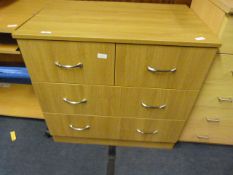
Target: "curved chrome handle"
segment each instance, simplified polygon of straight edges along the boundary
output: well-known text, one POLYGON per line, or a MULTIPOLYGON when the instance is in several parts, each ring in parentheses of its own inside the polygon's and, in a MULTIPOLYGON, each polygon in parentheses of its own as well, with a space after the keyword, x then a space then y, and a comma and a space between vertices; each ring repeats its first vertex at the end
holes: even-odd
POLYGON ((64 65, 60 63, 57 61, 54 62, 54 63, 57 67, 66 69, 79 68, 83 68, 83 64, 81 63, 75 64, 77 65, 64 65))
POLYGON ((150 66, 149 67, 148 65, 147 70, 154 73, 157 72, 168 72, 175 73, 177 69, 175 68, 174 68, 167 70, 161 70, 154 68, 150 66))
POLYGON ((78 128, 74 127, 71 123, 69 126, 69 127, 74 130, 77 131, 82 131, 87 130, 91 128, 90 125, 86 125, 86 126, 82 128, 78 128))
POLYGON ((76 105, 80 104, 87 103, 87 99, 85 99, 85 98, 80 101, 72 101, 67 98, 63 98, 63 101, 69 104, 76 105))
POLYGON ((158 133, 158 130, 156 130, 152 132, 145 132, 139 129, 135 130, 139 133, 144 135, 149 134, 153 135, 158 133))
POLYGON ((232 103, 233 102, 233 98, 230 98, 218 97, 218 101, 221 102, 227 102, 232 103))
POLYGON ((158 109, 165 109, 167 105, 166 104, 158 106, 154 106, 148 105, 143 102, 140 104, 145 108, 158 109))
POLYGON ((209 139, 209 137, 204 135, 198 135, 197 138, 202 139, 209 139))
POLYGON ((215 123, 220 122, 220 119, 216 118, 212 118, 206 117, 207 122, 217 122, 215 123))

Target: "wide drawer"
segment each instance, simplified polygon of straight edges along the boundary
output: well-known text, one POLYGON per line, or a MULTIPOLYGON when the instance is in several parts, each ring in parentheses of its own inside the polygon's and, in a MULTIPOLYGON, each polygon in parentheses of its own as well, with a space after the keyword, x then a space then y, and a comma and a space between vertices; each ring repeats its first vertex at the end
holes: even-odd
POLYGON ((76 42, 52 41, 21 40, 18 41, 18 42, 24 58, 26 64, 29 70, 31 77, 34 82, 57 82, 76 83, 95 84, 99 84, 114 85, 114 71, 115 49, 115 44, 96 43, 76 42))
POLYGON ((230 84, 209 83, 205 83, 196 103, 196 106, 213 107, 225 109, 227 108, 232 109, 233 107, 233 86, 230 84))
POLYGON ((75 114, 97 115, 116 116, 121 116, 136 117, 158 119, 186 119, 193 105, 198 91, 188 91, 168 90, 160 89, 138 88, 132 88, 108 86, 75 85, 67 84, 36 83, 33 84, 44 112, 56 113, 75 114))
POLYGON ((183 127, 184 123, 183 121, 161 120, 134 119, 128 118, 120 118, 93 116, 66 115, 57 114, 45 114, 47 124, 52 135, 57 136, 77 137, 84 138, 114 139, 119 140, 129 140, 151 142, 167 142, 174 143, 176 142, 183 127))
POLYGON ((220 83, 218 84, 224 83, 224 85, 231 85, 233 88, 233 55, 223 54, 217 54, 216 56, 213 64, 207 78, 205 82, 208 83, 220 83))
POLYGON ((189 120, 185 126, 185 127, 180 138, 181 141, 185 141, 204 142, 208 143, 229 144, 233 144, 233 109, 223 109, 219 108, 203 107, 195 107, 189 120))
POLYGON ((196 90, 201 87, 202 83, 205 78, 216 52, 216 49, 210 48, 202 48, 182 47, 160 46, 137 45, 117 44, 116 47, 116 68, 115 72, 116 80, 115 79, 116 85, 123 86, 134 86, 168 88, 196 90))

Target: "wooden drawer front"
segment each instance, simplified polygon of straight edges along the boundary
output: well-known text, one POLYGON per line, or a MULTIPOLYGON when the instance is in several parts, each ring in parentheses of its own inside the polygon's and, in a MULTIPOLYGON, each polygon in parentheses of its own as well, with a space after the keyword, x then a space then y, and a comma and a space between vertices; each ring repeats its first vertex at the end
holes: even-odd
POLYGON ((206 83, 224 83, 224 85, 231 85, 233 88, 233 55, 221 54, 217 54, 213 64, 207 78, 206 83))
POLYGON ((181 141, 186 141, 203 142, 210 143, 229 144, 233 144, 233 109, 226 109, 199 107, 195 107, 189 120, 185 126, 185 127, 180 138, 181 141))
POLYGON ((51 41, 20 40, 19 45, 23 55, 30 74, 34 82, 57 82, 76 83, 99 84, 114 85, 114 68, 115 46, 114 44, 75 42, 51 41), (55 63, 65 65, 78 65, 80 62, 84 67, 77 66, 76 68, 63 68, 55 65, 55 63), (105 55, 108 58, 104 59, 105 55))
POLYGON ((232 109, 233 107, 233 86, 229 85, 222 84, 206 83, 203 87, 203 88, 200 94, 196 103, 196 106, 215 107, 225 109, 230 108, 228 109, 232 109))
POLYGON ((116 85, 129 86, 137 86, 167 88, 184 89, 188 89, 195 90, 200 88, 203 81, 208 71, 217 50, 210 48, 199 48, 181 47, 159 46, 125 45, 127 44, 117 44, 116 49, 116 85), (159 70, 164 71, 171 71, 169 72, 159 72, 159 70))
POLYGON ((91 116, 79 116, 73 115, 51 114, 46 114, 46 121, 50 130, 52 135, 59 136, 75 137, 96 138, 108 139, 127 140, 143 141, 152 142, 176 142, 183 127, 184 121, 159 120, 134 119, 124 118, 103 117, 91 116))
POLYGON ((158 119, 179 119, 181 120, 186 119, 193 105, 195 99, 197 95, 197 91, 184 91, 141 88, 127 88, 108 86, 97 86, 81 85, 59 84, 38 83, 34 83, 34 87, 41 102, 42 108, 44 112, 57 113, 76 114, 97 115, 120 116, 136 117, 158 119), (68 100, 83 103, 77 104, 70 104, 63 98, 67 98, 68 100), (86 102, 83 100, 86 99, 86 102))

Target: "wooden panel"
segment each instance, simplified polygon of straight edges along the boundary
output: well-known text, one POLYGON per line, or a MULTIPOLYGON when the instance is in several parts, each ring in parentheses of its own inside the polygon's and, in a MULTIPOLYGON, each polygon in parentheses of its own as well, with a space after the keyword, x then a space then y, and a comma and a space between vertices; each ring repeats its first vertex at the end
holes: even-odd
POLYGON ((196 97, 198 93, 195 91, 182 91, 158 89, 130 88, 116 87, 98 86, 76 85, 60 84, 56 84, 34 83, 34 87, 38 96, 40 100, 43 111, 53 113, 78 114, 96 115, 115 116, 122 116, 143 118, 160 119, 176 119, 185 120, 187 117, 192 107, 196 97), (66 98, 72 101, 81 101, 82 99, 86 99, 87 103, 73 105, 66 102, 64 102, 63 98, 66 98), (142 103, 152 106, 159 106, 166 105, 165 109, 153 109, 142 107, 142 103))
POLYGON ((24 58, 26 64, 29 70, 31 77, 34 82, 64 82, 69 83, 100 84, 113 85, 114 81, 114 68, 115 46, 114 44, 94 43, 65 42, 59 41, 48 41, 20 40, 18 42, 24 58), (60 64, 69 65, 75 65, 79 63, 83 63, 83 68, 79 68, 67 69, 57 67, 55 63, 57 60, 60 64), (97 57, 98 53, 107 54, 107 59, 98 59, 97 57))
POLYGON ((224 109, 209 107, 196 107, 193 112, 181 135, 180 140, 183 141, 201 142, 208 143, 229 144, 233 145, 233 109, 224 109))
POLYGON ((190 5, 192 0, 89 0, 92 1, 111 1, 126 2, 135 2, 150 3, 172 3, 181 4, 185 4, 190 5))
POLYGON ((5 1, 0 1, 0 17, 1 15, 0 22, 0 32, 11 33, 34 15, 41 9, 48 0, 34 0, 32 4, 30 0, 3 0, 5 1))
POLYGON ((218 35, 221 30, 223 22, 225 15, 225 13, 220 9, 208 0, 192 0, 192 2, 191 7, 198 16, 211 28, 214 33, 218 35))
POLYGON ((116 49, 116 85, 123 86, 134 86, 168 88, 183 89, 187 89, 196 90, 200 88, 203 82, 211 64, 216 52, 216 49, 198 48, 175 47, 165 46, 151 46, 133 45, 117 44, 116 49), (176 67, 176 72, 173 73, 169 72, 165 72, 153 73, 148 70, 148 66, 154 67, 155 69, 166 70, 170 70, 176 67))
POLYGON ((0 84, 0 115, 19 117, 32 118, 43 119, 43 115, 38 101, 35 95, 31 85, 26 85, 6 84, 0 84))
POLYGON ((13 35, 15 38, 34 39, 61 40, 84 41, 119 43, 154 44, 169 45, 216 47, 220 46, 219 40, 217 38, 205 24, 185 5, 168 5, 160 4, 138 3, 106 2, 76 1, 55 1, 42 10, 39 14, 34 17, 17 30, 13 35), (201 36, 205 38, 200 40, 197 38, 201 36), (43 31, 47 31, 47 33, 41 32, 43 31))
POLYGON ((217 6, 223 10, 227 13, 233 13, 233 1, 231 0, 209 0, 212 2, 217 5, 217 6))
POLYGON ((221 84, 227 86, 233 87, 233 55, 221 54, 217 54, 213 64, 207 78, 205 82, 208 83, 217 84, 221 84))
POLYGON ((226 15, 224 11, 219 7, 214 4, 209 0, 204 1, 202 0, 193 0, 192 3, 191 7, 196 13, 212 30, 214 32, 218 35, 222 42, 222 47, 220 47, 219 53, 224 53, 233 54, 233 44, 232 46, 233 38, 233 16, 231 15, 226 15))
POLYGON ((133 147, 138 146, 136 147, 151 148, 158 148, 167 149, 171 149, 174 147, 174 143, 167 143, 149 142, 129 141, 118 140, 104 139, 95 139, 81 138, 69 137, 65 137, 53 136, 54 141, 59 142, 75 143, 82 144, 97 144, 115 146, 128 146, 133 147))
POLYGON ((46 121, 50 130, 52 135, 59 136, 79 137, 84 138, 98 138, 105 139, 130 140, 152 142, 168 142, 172 143, 176 142, 179 135, 183 127, 184 121, 159 120, 134 119, 124 118, 120 118, 93 116, 87 116, 52 114, 45 114, 46 121), (84 128, 88 126, 91 128, 82 131, 78 131, 73 129, 71 129, 70 125, 76 128, 84 128), (137 129, 140 129, 141 131, 150 133, 156 131, 156 134, 146 134, 144 135, 138 132, 137 133, 137 129))

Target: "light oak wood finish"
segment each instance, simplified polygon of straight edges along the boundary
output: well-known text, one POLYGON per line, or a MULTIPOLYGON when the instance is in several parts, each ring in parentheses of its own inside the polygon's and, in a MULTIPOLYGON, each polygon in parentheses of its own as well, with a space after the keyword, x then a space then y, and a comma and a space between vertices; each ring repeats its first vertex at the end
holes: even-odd
POLYGON ((31 20, 30 20, 20 28, 12 35, 16 38, 31 39, 62 40, 89 41, 98 42, 130 43, 143 44, 155 44, 170 45, 193 46, 218 47, 220 44, 217 38, 211 31, 187 6, 182 5, 149 4, 118 2, 101 2, 79 1, 57 1, 55 6, 53 2, 45 8, 31 20), (194 39, 201 36, 204 37, 204 40, 200 40, 194 39))
POLYGON ((101 139, 93 139, 83 138, 67 137, 53 136, 53 140, 57 142, 77 143, 80 144, 94 144, 116 146, 114 145, 121 146, 130 146, 135 147, 135 146, 139 147, 148 148, 154 148, 167 149, 171 149, 174 147, 174 143, 167 143, 149 142, 129 141, 119 140, 101 139))
POLYGON ((160 120, 136 119, 111 117, 93 116, 66 115, 56 114, 45 114, 46 121, 50 130, 52 135, 57 136, 79 137, 84 138, 94 138, 107 139, 126 140, 152 142, 164 142, 175 143, 179 135, 179 134, 183 127, 185 121, 160 120), (70 125, 76 128, 84 128, 88 126, 91 128, 81 131, 77 131, 71 128, 70 125), (151 133, 157 130, 157 133, 153 134, 142 134, 137 131, 138 129, 144 132, 151 133))
POLYGON ((138 146, 136 147, 150 148, 171 149, 174 147, 174 143, 167 143, 149 142, 129 141, 118 140, 102 139, 93 139, 81 138, 67 137, 53 136, 53 140, 57 142, 62 142, 84 144, 97 144, 115 146, 115 145, 120 146, 129 146, 133 147, 138 146))
POLYGON ((0 32, 3 33, 11 33, 20 26, 28 20, 34 15, 42 9, 44 5, 48 0, 33 0, 33 4, 30 0, 3 0, 5 1, 0 1, 0 17, 1 15, 0 22, 0 32))
POLYGON ((197 91, 182 91, 159 89, 137 88, 131 88, 111 86, 98 86, 80 85, 58 84, 34 83, 34 87, 41 104, 43 111, 52 113, 75 114, 97 115, 106 116, 122 116, 136 118, 166 119, 172 119, 185 120, 188 116, 189 113, 192 108, 193 104, 198 93, 197 91), (166 107, 162 109, 154 109, 143 107, 142 103, 152 106, 159 106, 166 105, 166 107), (75 104, 70 104, 64 101, 66 97, 68 100, 78 102, 86 99, 87 103, 75 104))
POLYGON ((228 13, 232 14, 233 12, 233 1, 231 0, 209 0, 215 4, 227 13, 228 13))
POLYGON ((15 64, 15 65, 19 64, 23 64, 23 59, 21 53, 20 55, 16 54, 0 54, 0 64, 3 65, 5 64, 10 65, 15 64))
MULTIPOLYGON (((233 38, 233 16, 227 13, 220 8, 223 6, 218 6, 216 5, 220 3, 213 3, 214 1, 217 2, 217 0, 193 0, 192 3, 191 7, 198 16, 212 29, 212 31, 218 35, 222 42, 222 47, 220 47, 219 53, 232 54, 233 54, 233 44, 232 46, 233 38)), ((232 6, 227 6, 230 7, 232 6)))
POLYGON ((136 86, 153 87, 157 87, 177 89, 184 89, 199 90, 212 62, 213 58, 216 53, 216 49, 185 47, 156 46, 140 45, 133 45, 117 44, 116 49, 116 85, 123 86, 136 86), (148 71, 148 66, 152 67, 159 70, 171 70, 176 68, 176 72, 155 72, 155 73, 148 71))
POLYGON ((95 84, 99 84, 114 85, 114 71, 115 49, 115 44, 96 43, 76 42, 48 41, 24 40, 18 40, 18 42, 22 51, 25 62, 30 74, 33 81, 36 82, 61 82, 74 83, 95 84), (55 61, 65 65, 75 65, 79 63, 83 64, 83 68, 75 68, 67 69, 61 68, 55 65, 55 61), (98 53, 107 54, 107 59, 101 59, 97 58, 98 53))
POLYGON ((9 84, 1 84, 0 82, 0 115, 16 117, 34 118, 38 119, 42 119, 44 118, 38 100, 35 95, 35 94, 31 85, 27 85, 9 84))
POLYGON ((200 106, 194 108, 194 110, 180 138, 180 141, 200 142, 209 143, 225 144, 232 145, 233 143, 233 112, 232 108, 230 109, 224 109, 213 107, 204 107, 200 106))

